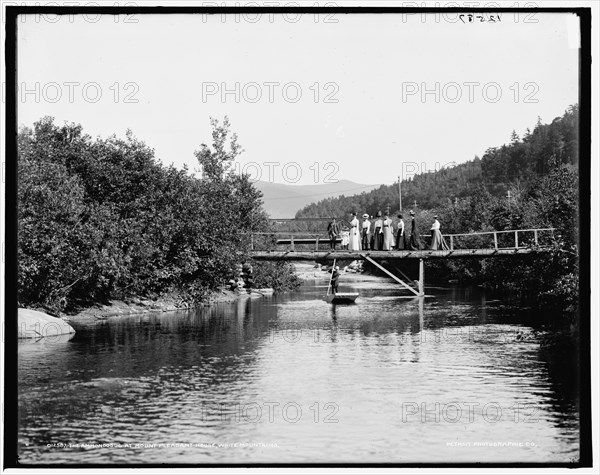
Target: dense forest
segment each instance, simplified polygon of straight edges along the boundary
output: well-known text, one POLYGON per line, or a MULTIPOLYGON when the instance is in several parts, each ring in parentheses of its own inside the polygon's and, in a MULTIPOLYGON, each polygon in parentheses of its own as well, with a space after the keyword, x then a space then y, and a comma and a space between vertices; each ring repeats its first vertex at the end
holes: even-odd
MULTIPOLYGON (((430 274, 482 285, 515 295, 524 305, 543 310, 544 322, 572 334, 577 332, 579 285, 579 245, 578 106, 571 106, 564 114, 547 125, 540 122, 522 138, 513 133, 509 144, 487 150, 483 156, 452 168, 418 175, 402 184, 404 212, 413 206, 422 229, 427 230, 436 213, 440 218, 443 233, 462 233, 531 228, 554 228, 551 252, 507 260, 500 259, 435 261, 427 265, 435 271, 430 274)), ((394 218, 399 210, 397 183, 362 194, 323 200, 298 211, 296 217, 337 216, 346 218, 352 211, 373 214, 389 207, 394 218)))
MULTIPOLYGON (((228 280, 249 256, 248 232, 265 230, 269 223, 262 207, 261 196, 246 176, 233 173, 229 167, 241 150, 236 135, 230 133, 227 117, 222 124, 213 119, 212 148, 203 143, 195 155, 203 171, 202 179, 194 177, 187 171, 161 165, 156 159, 153 150, 128 132, 124 139, 114 137, 93 139, 77 124, 55 125, 52 118, 47 117, 35 123, 33 128, 21 128, 18 135, 18 294, 19 306, 39 306, 54 313, 127 296, 155 296, 174 291, 187 303, 197 302, 228 280)), ((256 281, 290 285, 288 265, 274 266, 255 265, 256 281)))
MULTIPOLYGON (((451 167, 445 167, 440 170, 416 175, 411 179, 401 181, 403 208, 430 209, 441 206, 450 201, 460 201, 469 197, 478 192, 482 186, 493 196, 506 196, 508 191, 519 193, 536 179, 546 175, 561 165, 570 165, 576 169, 578 162, 578 105, 570 106, 562 117, 555 119, 551 124, 542 124, 539 118, 532 132, 528 130, 521 140, 513 130, 509 143, 495 148, 489 148, 481 158, 477 157, 464 163, 451 167)), ((392 185, 384 185, 372 191, 356 195, 325 199, 307 206, 297 212, 295 217, 326 217, 330 216, 347 217, 352 210, 373 215, 380 210, 385 211, 388 207, 393 214, 397 213, 399 207, 398 194, 398 182, 392 185)))

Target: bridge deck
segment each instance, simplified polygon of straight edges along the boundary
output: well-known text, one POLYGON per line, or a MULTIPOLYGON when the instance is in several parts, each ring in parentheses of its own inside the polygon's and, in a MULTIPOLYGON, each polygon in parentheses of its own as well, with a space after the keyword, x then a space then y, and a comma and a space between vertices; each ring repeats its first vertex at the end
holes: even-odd
POLYGON ((408 259, 432 259, 463 258, 476 257, 480 258, 491 257, 503 257, 535 253, 540 252, 544 252, 545 248, 524 248, 492 249, 459 249, 444 251, 423 250, 417 251, 349 251, 345 250, 327 251, 252 251, 252 257, 257 260, 291 260, 306 261, 344 259, 363 259, 363 254, 374 259, 399 260, 408 259))

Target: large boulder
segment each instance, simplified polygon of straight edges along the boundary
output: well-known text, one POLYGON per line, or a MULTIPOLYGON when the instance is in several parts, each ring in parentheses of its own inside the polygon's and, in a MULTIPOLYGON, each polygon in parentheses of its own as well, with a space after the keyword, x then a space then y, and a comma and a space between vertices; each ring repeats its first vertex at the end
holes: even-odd
POLYGON ((75 334, 75 330, 65 321, 42 312, 29 309, 18 308, 18 339, 34 339, 45 338, 54 339, 61 335, 75 334))

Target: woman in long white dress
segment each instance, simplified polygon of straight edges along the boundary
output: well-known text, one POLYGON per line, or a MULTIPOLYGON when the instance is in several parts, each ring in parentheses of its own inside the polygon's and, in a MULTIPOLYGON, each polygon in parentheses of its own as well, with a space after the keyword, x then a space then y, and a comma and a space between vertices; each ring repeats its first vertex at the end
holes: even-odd
POLYGON ((381 249, 388 251, 392 249, 393 243, 393 222, 386 213, 383 223, 383 248, 381 249))
POLYGON ((449 250, 448 246, 440 230, 440 223, 437 214, 434 218, 434 222, 431 228, 431 234, 432 238, 430 246, 430 250, 449 250))
POLYGON ((350 223, 350 234, 349 251, 356 251, 360 250, 359 229, 359 222, 356 215, 353 211, 350 223))

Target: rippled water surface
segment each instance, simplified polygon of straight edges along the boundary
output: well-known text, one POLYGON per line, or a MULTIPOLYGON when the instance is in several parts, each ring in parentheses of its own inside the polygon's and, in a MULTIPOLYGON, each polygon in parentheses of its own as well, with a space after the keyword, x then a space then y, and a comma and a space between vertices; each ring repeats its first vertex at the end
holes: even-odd
POLYGON ((510 316, 510 309, 500 301, 490 301, 472 290, 427 288, 428 299, 406 298, 390 281, 363 275, 345 279, 342 290, 356 289, 361 294, 355 305, 333 307, 322 300, 328 282, 321 276, 307 282, 299 292, 270 298, 246 299, 196 311, 113 318, 79 328, 73 339, 59 343, 44 341, 19 345, 20 458, 25 463, 152 463, 353 462, 357 463, 460 462, 564 462, 579 459, 577 396, 570 381, 541 357, 537 335, 510 316))

